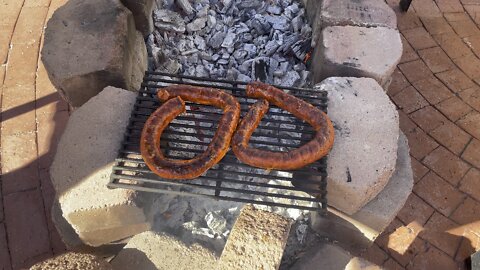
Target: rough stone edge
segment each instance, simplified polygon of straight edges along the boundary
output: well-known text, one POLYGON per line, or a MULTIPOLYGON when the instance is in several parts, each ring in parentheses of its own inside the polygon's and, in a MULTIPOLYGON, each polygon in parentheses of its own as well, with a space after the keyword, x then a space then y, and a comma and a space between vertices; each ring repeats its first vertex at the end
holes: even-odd
MULTIPOLYGON (((378 220, 372 221, 371 224, 365 224, 366 218, 359 218, 363 210, 370 212, 375 208, 382 204, 378 199, 388 195, 383 191, 393 184, 390 180, 384 189, 374 199, 358 212, 351 216, 345 214, 330 207, 327 218, 320 217, 317 213, 312 212, 311 227, 320 234, 331 240, 337 241, 341 247, 355 254, 359 254, 370 246, 375 240, 385 229, 389 224, 389 222, 378 227, 376 223, 378 220)), ((407 168, 410 180, 409 190, 413 190, 413 174, 410 164, 410 160, 408 142, 406 137, 402 132, 399 137, 399 144, 405 144, 404 150, 401 155, 406 158, 407 164, 407 168)), ((398 203, 394 213, 399 212, 405 203, 411 192, 403 197, 402 202, 398 203)), ((396 171, 392 177, 397 175, 396 171)), ((395 214, 392 219, 397 215, 395 214)))

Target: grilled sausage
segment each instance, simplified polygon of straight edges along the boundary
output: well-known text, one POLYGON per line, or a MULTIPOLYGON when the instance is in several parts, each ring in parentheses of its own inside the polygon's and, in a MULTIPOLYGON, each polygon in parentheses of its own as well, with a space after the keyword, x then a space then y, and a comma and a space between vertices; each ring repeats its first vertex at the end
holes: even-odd
POLYGON ((300 168, 316 161, 324 156, 329 152, 333 145, 334 139, 334 131, 333 126, 326 114, 314 106, 279 89, 264 83, 256 82, 247 85, 246 96, 253 98, 262 99, 250 107, 250 109, 240 123, 234 135, 232 142, 232 149, 237 158, 248 165, 268 169, 274 169, 291 170, 300 168), (251 135, 258 126, 263 116, 268 110, 269 102, 291 113, 298 118, 306 121, 313 127, 316 133, 312 140, 298 148, 287 152, 276 152, 257 149, 248 146, 251 135))
POLYGON ((240 105, 234 97, 222 91, 213 89, 190 86, 185 86, 173 85, 159 90, 157 94, 158 99, 166 102, 151 114, 144 126, 142 132, 140 145, 142 157, 149 168, 160 177, 170 179, 192 179, 198 177, 221 160, 227 152, 234 132, 237 126, 240 116, 240 105), (174 118, 186 110, 184 100, 202 104, 215 106, 223 109, 223 114, 219 122, 217 130, 206 151, 194 158, 189 160, 178 160, 166 158, 161 151, 160 146, 160 138, 163 131, 174 118))

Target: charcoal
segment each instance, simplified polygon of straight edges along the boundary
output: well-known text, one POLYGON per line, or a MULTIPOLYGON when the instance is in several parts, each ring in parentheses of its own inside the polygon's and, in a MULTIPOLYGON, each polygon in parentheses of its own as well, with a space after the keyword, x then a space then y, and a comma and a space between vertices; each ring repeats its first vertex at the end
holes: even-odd
POLYGON ((215 55, 212 55, 212 59, 213 61, 217 61, 220 57, 221 56, 217 54, 213 54, 215 55))
POLYGON ((302 63, 299 63, 293 66, 293 68, 294 70, 298 72, 306 70, 306 66, 302 63))
POLYGON ((248 53, 249 57, 253 57, 251 56, 256 55, 257 51, 257 47, 254 44, 248 43, 246 44, 244 44, 243 49, 248 53))
POLYGON ((232 54, 235 50, 235 48, 233 47, 229 47, 226 49, 229 54, 232 54))
POLYGON ((233 68, 229 68, 226 74, 226 79, 229 80, 236 80, 238 76, 240 73, 237 69, 233 68))
POLYGON ((277 69, 279 65, 279 63, 276 59, 272 58, 270 58, 269 61, 269 70, 268 72, 269 76, 273 76, 274 73, 277 69))
POLYGON ((211 61, 213 60, 212 55, 204 51, 201 51, 199 55, 199 57, 203 60, 208 61, 206 62, 211 61))
POLYGON ((196 17, 199 18, 203 17, 207 17, 209 9, 209 7, 207 6, 204 7, 198 6, 201 7, 197 12, 196 17))
POLYGON ((304 24, 302 17, 303 16, 296 16, 296 17, 292 19, 291 24, 293 28, 293 29, 295 32, 299 32, 302 28, 302 27, 304 24))
POLYGON ((252 34, 248 33, 243 33, 245 34, 241 35, 241 41, 244 43, 250 42, 254 39, 253 38, 252 34))
POLYGON ((298 4, 294 3, 286 8, 285 7, 284 14, 287 18, 291 19, 299 12, 299 8, 298 4))
POLYGON ((263 35, 269 32, 272 27, 269 22, 268 22, 266 17, 260 14, 256 14, 253 19, 251 24, 258 34, 263 35))
POLYGON ((209 75, 208 71, 207 71, 203 65, 200 65, 196 66, 195 72, 195 76, 200 77, 208 77, 209 75))
POLYGON ((268 6, 267 8, 267 12, 271 13, 269 14, 280 15, 282 12, 282 8, 279 6, 274 5, 272 6, 268 6))
POLYGON ((243 82, 249 82, 253 80, 248 76, 241 73, 237 76, 237 80, 243 82))
POLYGON ((267 56, 270 56, 274 54, 279 47, 279 45, 276 41, 272 40, 270 41, 268 41, 265 46, 265 52, 267 56))
POLYGON ((238 4, 238 8, 241 9, 256 9, 262 6, 262 1, 258 0, 243 0, 238 4))
POLYGON ((232 47, 234 46, 235 42, 239 41, 238 40, 238 37, 235 32, 231 31, 232 32, 228 32, 223 41, 221 45, 221 46, 225 48, 232 47))
POLYGON ((223 59, 229 59, 230 58, 230 54, 228 53, 223 53, 221 57, 223 59))
POLYGON ((290 26, 288 18, 284 17, 286 16, 280 16, 269 15, 265 16, 266 20, 271 24, 273 29, 284 31, 289 29, 290 26))
POLYGON ((226 59, 222 59, 224 58, 220 59, 216 62, 221 65, 225 65, 229 63, 230 62, 226 59))
POLYGON ((233 54, 234 58, 239 61, 244 59, 248 54, 247 51, 246 51, 242 49, 243 50, 236 50, 233 54))
POLYGON ((157 29, 161 31, 169 31, 182 33, 185 32, 186 28, 185 27, 185 23, 183 19, 178 13, 168 10, 165 9, 155 10, 153 16, 154 20, 154 24, 157 29))
POLYGON ((217 21, 214 15, 208 15, 207 18, 207 26, 210 28, 214 28, 217 22, 217 21))
POLYGON ((176 4, 188 15, 193 14, 194 10, 192 6, 188 0, 176 0, 176 4))
POLYGON ((186 25, 186 28, 187 32, 194 32, 199 31, 206 27, 207 19, 207 17, 200 17, 202 18, 198 18, 191 22, 186 25))
POLYGON ((208 45, 213 48, 216 49, 218 49, 222 44, 227 34, 224 32, 217 32, 212 36, 208 42, 208 45))
POLYGON ((214 212, 210 212, 205 216, 205 220, 207 224, 207 225, 213 232, 217 234, 221 234, 225 233, 226 229, 227 220, 221 214, 216 211, 214 212))
POLYGON ((201 51, 204 51, 206 48, 206 44, 205 39, 198 35, 196 35, 194 41, 195 44, 197 49, 201 51))
POLYGON ((250 28, 245 24, 246 23, 240 22, 236 28, 236 32, 239 36, 241 34, 250 32, 250 28))
POLYGON ((293 0, 281 0, 279 1, 281 6, 284 8, 286 8, 291 5, 292 1, 293 0))
POLYGON ((232 5, 234 1, 232 0, 220 0, 219 2, 218 0, 216 7, 217 5, 217 10, 221 13, 225 13, 229 10, 232 5))
POLYGON ((292 71, 288 71, 283 77, 281 81, 281 85, 284 86, 291 87, 289 86, 294 86, 299 82, 301 78, 297 71, 290 70, 292 71))

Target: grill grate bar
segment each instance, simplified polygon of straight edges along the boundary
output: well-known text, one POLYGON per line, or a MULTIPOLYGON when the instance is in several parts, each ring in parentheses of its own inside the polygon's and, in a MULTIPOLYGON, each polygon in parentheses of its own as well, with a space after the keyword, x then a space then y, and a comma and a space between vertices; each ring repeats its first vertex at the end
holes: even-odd
MULTIPOLYGON (((302 169, 291 171, 265 170, 251 167, 238 161, 231 151, 219 163, 197 179, 185 181, 163 179, 151 172, 145 164, 139 152, 139 140, 143 126, 148 117, 160 104, 155 96, 156 89, 173 84, 184 84, 220 88, 232 94, 240 101, 243 115, 256 100, 244 96, 244 88, 247 83, 168 74, 157 72, 147 72, 131 115, 130 122, 126 130, 125 137, 108 186, 112 188, 124 188, 157 193, 166 193, 187 196, 198 196, 224 200, 306 210, 317 210, 324 213, 327 207, 326 192, 326 157, 302 169)), ((176 118, 168 127, 162 135, 162 149, 167 157, 175 159, 188 159, 204 151, 213 137, 222 113, 211 107, 196 104, 187 107, 187 112, 176 118)), ((309 141, 314 135, 313 129, 306 123, 297 119, 289 113, 272 106, 252 136, 251 145, 264 149, 284 151, 297 147, 309 141)), ((290 87, 279 87, 327 111, 327 94, 323 91, 290 87)))

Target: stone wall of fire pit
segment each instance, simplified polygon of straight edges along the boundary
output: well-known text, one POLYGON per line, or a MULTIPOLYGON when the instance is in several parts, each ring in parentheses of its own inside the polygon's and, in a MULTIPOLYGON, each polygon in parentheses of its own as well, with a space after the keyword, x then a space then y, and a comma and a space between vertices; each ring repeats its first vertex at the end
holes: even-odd
MULTIPOLYGON (((268 82, 298 86, 306 85, 330 92, 329 113, 335 125, 337 138, 328 167, 330 177, 328 181, 329 203, 338 214, 331 220, 321 220, 320 224, 337 224, 346 228, 359 221, 366 229, 359 234, 335 230, 328 237, 342 241, 351 236, 354 246, 367 247, 396 215, 399 207, 383 208, 375 200, 384 200, 386 191, 395 201, 395 206, 403 205, 411 190, 412 176, 409 161, 400 161, 405 164, 399 172, 399 144, 403 159, 406 150, 404 139, 399 135, 398 114, 386 94, 393 71, 402 54, 402 45, 394 13, 383 0, 278 0, 265 2, 261 0, 72 0, 56 11, 47 26, 42 56, 50 78, 62 96, 75 110, 60 143, 51 172, 58 199, 55 220, 71 226, 70 230, 61 230, 62 237, 70 248, 79 248, 78 238, 84 245, 102 247, 155 228, 153 220, 167 216, 169 204, 174 205, 184 218, 189 216, 187 203, 167 203, 164 209, 149 209, 153 201, 156 206, 165 199, 133 191, 109 190, 106 186, 132 105, 144 73, 147 69, 174 72, 190 75, 246 81, 257 79, 259 60, 267 64, 263 72, 268 82), (309 45, 306 51, 297 51, 299 45, 309 45), (286 37, 300 38, 289 44, 286 37), (252 37, 244 39, 241 35, 246 33, 252 37)), ((195 228, 202 236, 209 235, 208 228, 195 228)), ((226 236, 214 244, 222 250, 226 236)))

